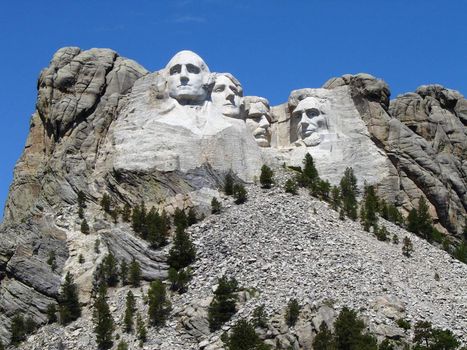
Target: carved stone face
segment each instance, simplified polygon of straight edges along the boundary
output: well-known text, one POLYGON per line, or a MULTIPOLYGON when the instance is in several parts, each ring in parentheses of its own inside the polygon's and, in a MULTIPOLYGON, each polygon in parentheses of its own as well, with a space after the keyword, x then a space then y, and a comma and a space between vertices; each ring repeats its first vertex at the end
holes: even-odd
POLYGON ((228 117, 239 118, 241 109, 242 101, 242 91, 240 86, 232 81, 232 79, 226 75, 218 75, 215 80, 215 82, 211 94, 211 99, 214 105, 215 105, 221 110, 222 114, 228 117))
POLYGON ((268 106, 259 101, 250 103, 250 104, 246 121, 247 126, 254 136, 257 143, 261 147, 270 147, 270 134, 269 130, 270 124, 270 114, 268 106))
POLYGON ((307 97, 298 103, 292 114, 293 124, 297 126, 297 133, 298 139, 303 141, 306 146, 314 146, 320 143, 321 139, 317 132, 328 129, 326 119, 322 113, 318 101, 312 97, 307 97))
POLYGON ((209 70, 204 61, 196 54, 190 51, 181 51, 174 56, 169 62, 166 67, 168 77, 167 78, 168 90, 169 96, 175 99, 182 105, 191 104, 198 104, 204 101, 206 98, 207 93, 205 85, 209 77, 209 70))

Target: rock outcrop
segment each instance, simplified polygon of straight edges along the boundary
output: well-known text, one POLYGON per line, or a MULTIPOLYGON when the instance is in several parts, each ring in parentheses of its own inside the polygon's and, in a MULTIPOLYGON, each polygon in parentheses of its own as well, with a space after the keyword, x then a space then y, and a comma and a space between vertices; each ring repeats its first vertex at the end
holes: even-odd
MULTIPOLYGON (((167 275, 166 250, 153 250, 126 223, 112 224, 100 208, 99 203, 104 193, 110 195, 112 210, 145 202, 147 208, 154 207, 171 215, 177 209, 196 208, 199 213, 209 214, 211 198, 221 198, 219 191, 226 173, 232 171, 239 182, 254 183, 264 162, 275 168, 282 164, 299 165, 307 152, 314 157, 321 176, 336 185, 346 167, 353 167, 361 185, 365 182, 376 185, 380 195, 398 206, 405 214, 417 205, 420 198, 426 198, 438 229, 458 238, 465 224, 467 201, 466 183, 467 165, 467 102, 460 93, 435 85, 420 87, 416 92, 400 96, 391 102, 389 88, 384 82, 367 74, 349 75, 331 79, 322 88, 294 90, 285 104, 271 107, 265 98, 249 97, 245 106, 241 83, 229 73, 211 73, 205 62, 196 54, 186 51, 177 54, 165 68, 153 73, 109 49, 82 49, 69 47, 58 50, 47 68, 41 72, 38 83, 38 97, 24 151, 16 166, 0 230, 0 338, 7 341, 12 317, 20 311, 40 324, 46 323, 46 306, 56 303, 62 281, 67 272, 72 272, 80 289, 80 301, 89 304, 97 270, 105 254, 111 252, 120 260, 136 259, 140 263, 144 280, 163 278, 167 275), (86 202, 84 214, 91 228, 91 235, 82 235, 77 204, 78 192, 83 192, 86 202), (53 251, 54 263, 49 260, 53 251)), ((402 311, 392 297, 381 292, 389 282, 384 278, 368 282, 355 279, 363 268, 377 278, 384 273, 366 265, 365 258, 380 263, 375 254, 377 249, 357 251, 358 241, 340 243, 345 252, 325 250, 335 245, 329 230, 342 228, 329 211, 317 221, 309 216, 310 200, 301 198, 302 206, 294 212, 292 198, 275 192, 264 197, 253 190, 252 206, 238 207, 250 214, 241 218, 252 223, 248 230, 230 231, 241 223, 225 216, 217 224, 212 217, 192 231, 200 252, 191 292, 180 298, 180 303, 206 298, 216 275, 211 270, 236 273, 237 266, 246 270, 240 281, 246 286, 271 289, 262 295, 271 301, 269 311, 279 314, 285 300, 290 297, 290 283, 303 287, 323 302, 326 287, 341 288, 336 278, 318 274, 293 258, 298 253, 304 262, 338 261, 338 265, 329 268, 347 276, 349 283, 362 284, 350 292, 336 295, 337 302, 359 307, 374 296, 378 314, 391 315, 402 311), (264 212, 274 225, 254 216, 263 205, 274 207, 273 199, 287 205, 282 212, 264 212), (311 290, 312 280, 302 285, 294 269, 322 279, 316 289, 311 290), (237 236, 248 231, 251 237, 264 234, 262 244, 237 236), (313 245, 323 232, 314 228, 317 224, 325 231, 326 243, 313 245), (275 278, 270 282, 252 273, 257 270, 275 278), (262 253, 265 243, 272 244, 269 258, 262 253), (346 266, 338 259, 347 257, 352 259, 346 266), (278 249, 286 245, 294 246, 293 251, 278 249), (376 294, 367 292, 376 286, 381 287, 376 294), (281 262, 280 275, 273 259, 281 262), (263 225, 275 232, 263 232, 263 225)), ((431 317, 432 308, 415 308, 434 287, 436 295, 449 292, 438 286, 414 291, 405 285, 397 290, 398 301, 408 289, 415 296, 403 306, 410 314, 431 317)), ((270 331, 282 343, 308 348, 310 339, 299 336, 308 330, 270 331)), ((192 321, 190 315, 200 316, 195 306, 184 315, 195 336, 201 337, 206 328, 205 320, 192 321)), ((428 255, 431 266, 436 263, 430 253, 446 265, 455 264, 439 252, 435 253, 421 244, 427 256, 418 257, 420 265, 428 255)), ((442 302, 439 313, 453 312, 453 319, 433 321, 455 329, 456 311, 442 302)), ((324 315, 310 298, 307 322, 324 315)), ((379 334, 395 332, 392 321, 377 322, 379 334)), ((377 246, 391 259, 396 259, 393 250, 377 246)), ((206 350, 217 341, 205 338, 206 350)), ((455 308, 459 304, 454 297, 448 300, 455 308)), ((360 227, 352 224, 350 229, 358 231, 360 227)), ((164 330, 171 340, 172 330, 164 330)), ((240 315, 249 316, 247 308, 240 315)))

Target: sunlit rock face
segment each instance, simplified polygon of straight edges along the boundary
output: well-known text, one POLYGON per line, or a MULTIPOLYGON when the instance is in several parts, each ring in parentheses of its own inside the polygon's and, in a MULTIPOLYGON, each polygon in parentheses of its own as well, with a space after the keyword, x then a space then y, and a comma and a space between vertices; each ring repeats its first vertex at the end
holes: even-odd
POLYGON ((211 74, 206 64, 194 53, 184 51, 174 56, 165 69, 146 76, 136 82, 131 93, 119 112, 116 122, 112 129, 113 143, 115 147, 114 166, 118 170, 147 171, 154 170, 166 172, 178 171, 185 172, 207 165, 220 172, 233 171, 244 181, 252 181, 259 173, 262 163, 260 150, 242 118, 243 102, 241 84, 230 74, 211 74))

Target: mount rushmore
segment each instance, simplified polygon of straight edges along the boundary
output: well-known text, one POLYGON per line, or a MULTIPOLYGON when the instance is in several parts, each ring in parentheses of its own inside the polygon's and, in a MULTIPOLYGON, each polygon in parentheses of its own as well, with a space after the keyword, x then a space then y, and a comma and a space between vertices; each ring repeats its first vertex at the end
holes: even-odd
MULTIPOLYGON (((385 82, 367 74, 346 75, 330 79, 320 88, 307 88, 292 91, 283 104, 271 107, 266 97, 244 96, 242 84, 232 74, 211 72, 202 58, 190 51, 179 51, 162 70, 151 73, 134 61, 120 56, 110 49, 83 50, 66 46, 55 53, 49 66, 41 72, 38 82, 38 96, 24 151, 16 166, 0 229, 0 297, 1 319, 0 336, 6 339, 10 320, 16 309, 27 310, 39 322, 45 322, 46 306, 57 299, 62 278, 74 248, 68 236, 72 228, 64 222, 68 207, 75 205, 78 192, 82 191, 90 202, 98 203, 104 192, 108 193, 114 201, 135 205, 142 202, 173 214, 176 208, 184 209, 194 207, 205 213, 213 196, 217 196, 225 174, 231 172, 240 180, 251 183, 257 180, 263 163, 275 168, 283 166, 300 166, 306 153, 312 154, 321 177, 336 185, 347 167, 353 168, 360 187, 365 183, 375 185, 379 196, 396 205, 404 215, 417 206, 420 198, 425 198, 437 229, 458 239, 461 235, 465 224, 467 204, 467 101, 459 92, 436 85, 427 85, 390 101, 390 89, 385 82), (52 272, 46 263, 49 249, 56 251, 57 269, 52 272)), ((143 277, 163 276, 167 267, 159 254, 139 251, 137 243, 119 242, 120 237, 113 233, 106 238, 142 261, 143 277)), ((100 222, 91 222, 98 230, 100 222)))

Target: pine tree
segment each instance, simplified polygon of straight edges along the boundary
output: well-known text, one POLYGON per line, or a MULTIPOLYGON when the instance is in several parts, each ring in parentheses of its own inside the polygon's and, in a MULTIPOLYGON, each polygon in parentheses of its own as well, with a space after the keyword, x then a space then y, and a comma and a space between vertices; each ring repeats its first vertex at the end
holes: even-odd
POLYGON ((233 195, 233 192, 234 180, 231 172, 230 172, 225 175, 224 184, 224 191, 226 195, 233 195))
POLYGON ((37 328, 37 325, 35 321, 31 317, 27 317, 24 322, 24 326, 25 332, 26 334, 30 334, 34 332, 37 328))
POLYGON ((127 203, 126 203, 122 211, 122 220, 125 222, 130 222, 131 218, 131 208, 129 204, 127 203))
POLYGON ((84 209, 81 207, 79 207, 78 210, 78 216, 80 219, 84 219, 84 209))
POLYGON ((169 252, 168 263, 169 265, 177 270, 186 267, 194 261, 196 257, 196 251, 195 247, 190 238, 189 234, 185 232, 185 230, 181 228, 182 226, 177 227, 176 233, 173 241, 173 245, 169 252))
POLYGON ((265 328, 267 327, 267 316, 265 310, 265 305, 261 304, 254 309, 252 317, 252 323, 254 327, 265 328))
POLYGON ((77 199, 78 207, 81 208, 85 208, 86 206, 86 198, 84 192, 80 190, 77 195, 77 199))
POLYGON ((367 227, 369 232, 369 227, 375 227, 377 224, 378 201, 375 191, 374 186, 369 185, 365 185, 364 192, 364 196, 362 206, 362 210, 364 214, 362 217, 363 224, 366 229, 367 227))
POLYGON ((268 166, 267 165, 263 165, 261 169, 260 180, 261 186, 264 188, 271 188, 272 185, 274 181, 273 178, 273 173, 272 169, 268 166))
POLYGON ((10 335, 11 344, 15 346, 19 345, 22 341, 26 339, 26 335, 25 324, 23 316, 20 314, 16 314, 12 319, 10 329, 11 337, 10 335))
POLYGON ((409 257, 411 256, 414 250, 413 247, 413 245, 409 237, 405 236, 403 240, 402 252, 404 256, 409 257))
POLYGON ((347 167, 344 174, 340 182, 340 190, 344 212, 350 219, 355 220, 357 219, 357 202, 356 198, 357 194, 357 180, 355 176, 351 167, 347 167))
POLYGON ((174 215, 174 220, 173 218, 174 225, 177 229, 178 228, 184 229, 188 227, 188 222, 187 217, 184 211, 178 208, 176 208, 174 215))
POLYGON ((211 203, 211 213, 214 214, 219 214, 221 211, 221 203, 218 201, 216 197, 213 197, 211 203))
POLYGON ((284 189, 286 193, 290 193, 294 195, 298 194, 297 193, 297 183, 293 180, 291 179, 287 179, 285 183, 284 189))
POLYGON ((295 325, 298 319, 300 311, 300 307, 296 299, 291 299, 288 304, 287 307, 285 318, 286 322, 289 327, 291 327, 295 325))
POLYGON ((129 267, 129 276, 128 281, 132 286, 133 287, 137 287, 140 285, 141 275, 141 271, 140 264, 134 259, 133 259, 129 267))
POLYGON ((52 271, 55 271, 56 267, 56 258, 55 251, 53 250, 51 250, 48 257, 47 264, 50 265, 52 271))
POLYGON ((193 207, 191 207, 188 212, 187 217, 187 222, 188 226, 190 226, 196 224, 198 220, 197 217, 196 212, 193 207))
POLYGON ((78 261, 81 265, 82 264, 85 262, 84 256, 80 253, 78 257, 78 261))
POLYGON ((127 278, 128 280, 128 265, 126 261, 124 260, 122 260, 120 264, 119 275, 123 286, 127 284, 128 283, 127 278))
POLYGON ((167 236, 166 228, 162 218, 153 206, 146 216, 145 221, 145 225, 147 232, 147 236, 146 238, 150 244, 154 248, 158 248, 167 244, 166 236, 167 236))
POLYGON ((147 332, 145 324, 140 314, 138 312, 136 317, 137 331, 137 337, 140 341, 140 346, 142 346, 142 343, 146 341, 147 336, 147 332))
POLYGON ((105 193, 102 198, 100 204, 101 204, 101 208, 103 209, 105 213, 110 214, 111 210, 111 200, 109 195, 105 193))
POLYGON ((81 226, 80 228, 82 233, 84 234, 88 234, 90 233, 90 229, 86 219, 84 218, 82 221, 81 226))
POLYGON ((433 229, 431 217, 429 213, 429 209, 426 201, 422 196, 419 201, 418 209, 417 213, 418 221, 418 234, 422 237, 429 241, 433 240, 432 239, 433 229))
POLYGON ((308 187, 312 187, 316 184, 319 179, 318 171, 317 170, 314 164, 314 161, 312 156, 308 153, 307 153, 303 161, 304 166, 303 170, 303 174, 306 179, 306 186, 308 187))
POLYGON ((65 325, 78 318, 81 316, 81 307, 79 301, 77 287, 75 283, 72 275, 68 272, 65 277, 65 281, 61 288, 61 292, 59 298, 59 307, 60 323, 65 325))
POLYGON ((228 279, 225 275, 219 279, 217 288, 214 293, 214 297, 208 309, 208 319, 211 332, 218 329, 236 313, 236 301, 237 297, 235 293, 238 288, 238 283, 234 278, 228 279))
POLYGON ((168 299, 165 287, 161 280, 158 280, 151 282, 150 287, 148 291, 148 313, 149 321, 153 326, 160 327, 164 325, 167 319, 171 309, 171 304, 168 299))
POLYGON ((337 350, 335 344, 334 338, 332 333, 329 329, 327 325, 323 320, 320 326, 319 330, 314 339, 312 345, 314 350, 337 350))
POLYGON ((143 201, 139 207, 138 205, 133 209, 132 216, 132 225, 133 229, 136 233, 140 233, 143 239, 146 239, 145 225, 146 215, 146 209, 144 201, 143 201))
POLYGON ((118 345, 117 350, 128 350, 128 345, 125 341, 121 340, 123 341, 120 341, 118 345))
POLYGON ((102 276, 105 281, 106 284, 110 287, 114 287, 117 285, 118 281, 118 273, 119 275, 118 267, 118 263, 113 254, 109 252, 103 260, 101 267, 102 271, 102 276))
POLYGON ((114 327, 114 322, 110 312, 110 310, 106 300, 106 290, 105 286, 102 286, 99 291, 98 295, 94 303, 93 317, 94 325, 94 332, 96 335, 96 341, 98 345, 99 349, 109 349, 112 345, 112 335, 114 327))
POLYGON ((331 206, 333 210, 337 211, 341 204, 340 191, 338 187, 337 186, 333 186, 331 190, 331 206))
POLYGON ((57 322, 57 309, 55 304, 49 304, 47 307, 47 311, 48 323, 52 323, 57 322))
POLYGON ((124 316, 124 328, 126 333, 132 332, 133 328, 133 319, 136 308, 135 299, 133 294, 130 289, 127 294, 126 299, 126 308, 124 316))
POLYGON ((226 340, 226 348, 229 350, 263 350, 270 349, 270 347, 265 345, 263 341, 259 337, 256 333, 253 325, 244 319, 237 322, 232 328, 232 332, 231 333, 226 340))
POLYGON ((240 204, 244 203, 247 199, 247 192, 245 188, 242 184, 235 184, 233 188, 233 197, 235 198, 235 202, 236 204, 240 204))
POLYGON ((377 342, 375 338, 367 334, 362 333, 365 328, 364 322, 358 318, 356 312, 346 307, 344 307, 339 314, 334 324, 335 334, 335 338, 337 349, 358 350, 377 350, 377 342))
POLYGON ((174 291, 178 291, 181 294, 185 292, 186 292, 187 288, 186 286, 189 281, 191 278, 191 270, 188 268, 181 269, 177 271, 175 268, 171 267, 169 270, 168 275, 168 279, 171 283, 171 285, 170 289, 174 291))

